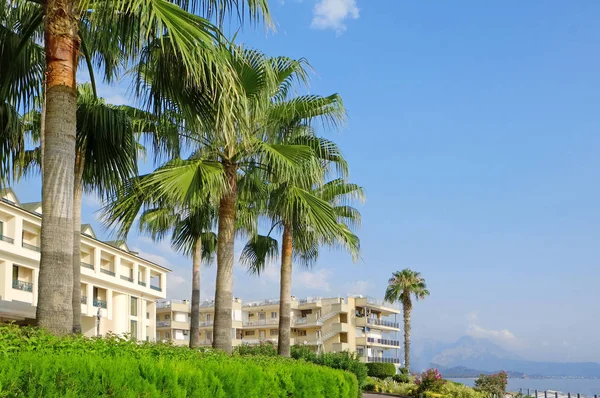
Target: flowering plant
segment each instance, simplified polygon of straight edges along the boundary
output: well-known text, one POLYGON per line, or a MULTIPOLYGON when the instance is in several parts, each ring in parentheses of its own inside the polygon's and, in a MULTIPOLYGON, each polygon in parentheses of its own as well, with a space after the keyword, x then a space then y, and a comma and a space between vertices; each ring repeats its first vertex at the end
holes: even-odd
POLYGON ((417 386, 417 393, 420 394, 427 391, 436 392, 440 391, 445 383, 438 369, 429 369, 424 372, 415 378, 415 383, 417 386))

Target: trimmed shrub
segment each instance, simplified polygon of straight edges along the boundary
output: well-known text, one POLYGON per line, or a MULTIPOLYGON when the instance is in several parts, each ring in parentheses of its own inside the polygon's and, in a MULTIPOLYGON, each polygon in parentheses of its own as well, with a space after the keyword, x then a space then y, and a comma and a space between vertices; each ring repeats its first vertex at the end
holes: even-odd
POLYGON ((393 380, 398 383, 408 383, 411 381, 410 376, 406 374, 401 373, 393 376, 393 380))
POLYGON ((291 346, 291 357, 297 359, 332 368, 337 369, 345 370, 354 374, 358 381, 358 385, 362 387, 368 373, 367 368, 364 363, 361 362, 359 357, 355 354, 347 352, 317 354, 308 347, 300 345, 291 346))
POLYGON ((252 398, 269 397, 323 397, 356 398, 359 393, 357 379, 353 374, 280 357, 230 355, 212 350, 199 351, 163 344, 139 343, 113 336, 107 339, 88 339, 81 337, 56 338, 36 329, 10 327, 0 327, 0 396, 61 397, 101 396, 108 397, 181 397, 190 396, 203 398, 248 397, 252 398))
POLYGON ((410 375, 410 373, 408 369, 404 367, 400 367, 402 368, 399 368, 399 373, 405 375, 410 375))
POLYGON ((367 363, 368 372, 368 376, 383 379, 390 377, 393 377, 396 373, 396 368, 394 364, 390 363, 367 363))
POLYGON ((465 385, 458 383, 448 381, 444 386, 442 390, 444 394, 452 398, 487 398, 488 395, 477 391, 465 385))

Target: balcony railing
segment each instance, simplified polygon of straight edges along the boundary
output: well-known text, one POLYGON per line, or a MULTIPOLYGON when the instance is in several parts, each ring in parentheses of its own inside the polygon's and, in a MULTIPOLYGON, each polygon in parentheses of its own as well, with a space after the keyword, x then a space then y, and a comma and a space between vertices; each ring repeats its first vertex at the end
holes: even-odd
POLYGON ((22 242, 22 247, 33 251, 40 252, 41 250, 39 246, 33 245, 28 243, 22 242))
POLYGON ((91 264, 83 262, 80 263, 81 267, 87 268, 93 270, 94 270, 94 266, 91 264))
POLYGON ((81 299, 81 304, 87 304, 87 296, 83 296, 82 294, 81 299))
POLYGON ((139 281, 138 280, 138 285, 145 287, 147 286, 146 283, 147 282, 139 281))
POLYGON ((214 321, 202 321, 204 322, 200 322, 200 327, 208 327, 213 326, 214 321))
POLYGON ((112 271, 107 269, 101 268, 100 272, 111 276, 115 276, 115 272, 112 271))
POLYGON ((214 300, 207 300, 200 304, 200 307, 213 307, 215 303, 214 300))
POLYGON ((392 358, 374 357, 368 357, 368 362, 387 363, 399 364, 400 363, 400 359, 398 358, 392 358))
POLYGON ((162 289, 160 287, 156 286, 150 285, 150 288, 153 290, 157 291, 162 292, 162 289))
POLYGON ((14 243, 14 239, 7 236, 1 235, 0 236, 0 240, 12 244, 14 243))
POLYGON ((106 309, 107 307, 107 302, 104 300, 94 299, 93 302, 93 306, 96 307, 100 307, 106 309))
POLYGON ((12 286, 14 289, 21 290, 27 292, 32 292, 33 290, 33 284, 29 282, 19 280, 15 279, 16 280, 13 280, 12 286))
POLYGON ((157 327, 167 327, 171 325, 171 321, 169 320, 165 321, 161 321, 157 322, 157 327))
POLYGON ((384 326, 394 328, 399 328, 399 323, 383 320, 382 320, 375 318, 367 318, 367 320, 368 324, 375 325, 384 326))
POLYGON ((382 339, 370 337, 368 337, 367 340, 368 343, 373 343, 385 345, 396 346, 400 347, 400 343, 398 340, 382 339))
POLYGON ((278 319, 265 319, 261 320, 253 321, 248 321, 243 323, 243 326, 255 326, 274 325, 278 325, 279 321, 278 319))
POLYGON ((263 306, 278 305, 280 301, 281 300, 273 299, 267 299, 265 300, 260 301, 248 302, 243 304, 244 307, 256 307, 263 306))
POLYGON ((122 276, 121 274, 120 279, 125 280, 129 282, 133 282, 133 278, 128 277, 123 275, 122 276))

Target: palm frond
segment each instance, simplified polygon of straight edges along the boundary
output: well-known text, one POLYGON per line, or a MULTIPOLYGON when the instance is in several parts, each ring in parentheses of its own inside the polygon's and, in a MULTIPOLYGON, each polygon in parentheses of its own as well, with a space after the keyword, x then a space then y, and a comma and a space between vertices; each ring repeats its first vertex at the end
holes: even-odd
POLYGON ((240 262, 244 265, 248 267, 248 272, 252 274, 259 275, 263 272, 267 264, 278 257, 279 253, 277 240, 267 235, 255 235, 247 242, 240 256, 240 262))

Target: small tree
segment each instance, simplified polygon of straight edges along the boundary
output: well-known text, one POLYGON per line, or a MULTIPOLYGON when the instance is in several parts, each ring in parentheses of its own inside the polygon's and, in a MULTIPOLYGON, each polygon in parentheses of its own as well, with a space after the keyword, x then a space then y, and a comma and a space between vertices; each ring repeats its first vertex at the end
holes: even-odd
POLYGON ((474 386, 476 390, 487 393, 497 396, 504 396, 506 392, 506 388, 508 379, 507 373, 505 371, 501 371, 500 373, 488 375, 482 374, 475 380, 475 384, 474 386))

